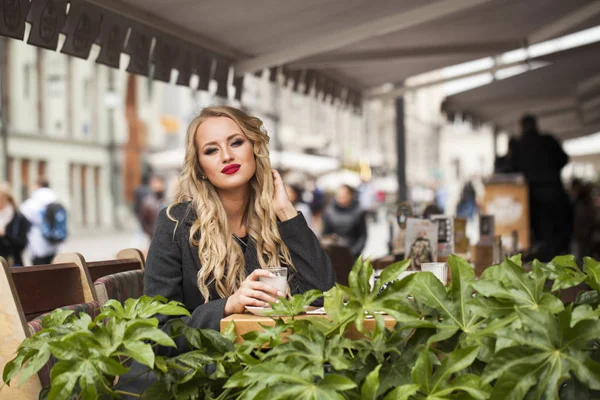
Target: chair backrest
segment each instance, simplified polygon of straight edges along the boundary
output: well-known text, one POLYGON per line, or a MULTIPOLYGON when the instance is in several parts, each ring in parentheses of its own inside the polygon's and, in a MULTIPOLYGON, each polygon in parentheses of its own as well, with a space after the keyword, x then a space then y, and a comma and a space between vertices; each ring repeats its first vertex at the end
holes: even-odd
POLYGON ((143 270, 145 261, 142 252, 136 249, 129 248, 120 251, 117 255, 117 259, 111 260, 96 261, 92 262, 87 262, 87 266, 92 280, 94 282, 100 278, 109 275, 127 271, 138 270, 143 270))
POLYGON ((29 267, 23 267, 9 268, 18 298, 25 316, 28 321, 39 315, 44 314, 58 308, 69 305, 91 302, 97 300, 95 293, 92 288, 92 281, 86 268, 84 258, 79 253, 65 253, 55 257, 54 264, 29 267))
MULTIPOLYGON (((19 346, 28 335, 28 329, 27 324, 12 275, 5 259, 0 256, 0 321, 3 321, 0 325, 0 371, 3 371, 6 364, 13 358, 19 346)), ((2 387, 0 394, 0 399, 28 400, 37 398, 42 387, 38 376, 32 376, 20 387, 14 382, 10 387, 6 386, 3 387, 2 374, 0 374, 0 387, 2 387)))
POLYGON ((348 285, 348 276, 353 266, 355 261, 352 255, 349 247, 336 244, 327 244, 323 246, 323 250, 327 253, 330 258, 333 268, 336 273, 336 281, 343 285, 348 285))
POLYGON ((143 294, 143 284, 144 274, 143 270, 135 270, 131 271, 126 271, 113 274, 102 277, 95 281, 94 285, 98 300, 102 304, 103 304, 110 299, 115 299, 122 303, 129 298, 140 298, 143 294))

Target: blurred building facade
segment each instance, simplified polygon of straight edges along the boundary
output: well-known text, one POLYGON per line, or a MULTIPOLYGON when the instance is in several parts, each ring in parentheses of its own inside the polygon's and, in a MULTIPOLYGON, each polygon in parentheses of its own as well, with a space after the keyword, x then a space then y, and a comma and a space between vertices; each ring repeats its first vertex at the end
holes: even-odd
MULTIPOLYGON (((3 39, 5 51, 3 56, 4 92, 6 110, 2 113, 8 136, 8 166, 7 177, 13 188, 17 202, 25 200, 31 193, 38 178, 45 177, 69 212, 71 226, 76 227, 114 227, 119 213, 139 182, 141 170, 137 163, 146 147, 160 147, 163 137, 159 116, 161 93, 160 86, 145 78, 130 75, 121 70, 114 70, 94 62, 94 54, 87 60, 76 59, 63 54, 34 47, 17 40, 3 39)), ((4 175, 4 162, 0 168, 4 175)))

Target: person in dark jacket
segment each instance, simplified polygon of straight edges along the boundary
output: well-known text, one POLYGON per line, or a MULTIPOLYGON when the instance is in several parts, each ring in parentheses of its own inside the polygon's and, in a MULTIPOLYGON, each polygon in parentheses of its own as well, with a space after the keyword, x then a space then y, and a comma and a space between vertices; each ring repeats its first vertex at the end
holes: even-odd
POLYGON ((356 258, 360 256, 366 244, 367 238, 367 229, 365 212, 361 208, 356 198, 356 193, 354 189, 348 185, 342 185, 338 190, 334 201, 326 209, 323 216, 323 237, 325 237, 333 235, 350 248, 352 256, 356 258))
POLYGON ((558 141, 552 135, 542 134, 538 130, 536 117, 532 115, 526 115, 521 119, 522 135, 512 151, 511 156, 512 170, 524 174, 529 187, 530 222, 533 241, 534 256, 542 261, 549 261, 553 256, 568 253, 572 232, 572 210, 570 201, 561 181, 561 170, 568 163, 569 158, 558 141))
MULTIPOLYGON (((281 176, 269 166, 268 136, 261 120, 234 108, 225 106, 206 107, 189 125, 186 142, 186 154, 176 201, 159 213, 145 268, 144 293, 149 296, 160 296, 183 303, 192 315, 181 319, 191 327, 218 330, 221 319, 229 315, 244 312, 246 306, 266 306, 285 294, 258 279, 271 276, 266 267, 288 267, 288 283, 291 294, 302 293, 311 289, 328 290, 335 284, 335 276, 329 259, 303 217, 290 202, 281 176)), ((138 393, 152 383, 141 376, 124 385, 124 391, 138 393)), ((184 337, 176 339, 177 349, 160 349, 159 354, 172 356, 187 351, 184 337)), ((126 382, 144 369, 136 364, 121 381, 126 382)), ((172 317, 159 316, 159 321, 167 332, 172 317)))
POLYGON ((31 224, 19 211, 17 207, 10 187, 6 182, 0 183, 0 256, 4 257, 10 266, 23 266, 22 254, 27 244, 27 235, 31 224))

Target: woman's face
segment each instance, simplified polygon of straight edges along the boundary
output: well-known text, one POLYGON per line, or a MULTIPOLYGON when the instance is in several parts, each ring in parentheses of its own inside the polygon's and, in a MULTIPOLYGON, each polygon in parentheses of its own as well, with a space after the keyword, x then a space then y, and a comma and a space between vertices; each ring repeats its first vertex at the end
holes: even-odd
POLYGON ((348 207, 352 204, 353 198, 352 193, 346 187, 342 186, 338 190, 335 198, 338 205, 342 207, 348 207))
POLYGON ((240 188, 248 184, 250 180, 255 174, 256 168, 253 145, 234 121, 227 117, 211 117, 202 122, 196 132, 195 141, 198 151, 198 159, 206 177, 218 190, 231 190, 240 188))

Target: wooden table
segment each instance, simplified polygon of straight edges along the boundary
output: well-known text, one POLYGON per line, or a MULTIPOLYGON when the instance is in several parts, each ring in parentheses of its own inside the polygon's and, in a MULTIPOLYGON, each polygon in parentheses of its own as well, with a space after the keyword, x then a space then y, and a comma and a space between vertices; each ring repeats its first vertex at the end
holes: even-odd
MULTIPOLYGON (((242 336, 253 331, 263 331, 261 325, 266 326, 274 326, 278 317, 270 318, 272 317, 258 316, 248 313, 242 314, 234 314, 220 320, 220 331, 223 332, 230 322, 233 321, 236 329, 237 337, 237 342, 243 342, 242 336)), ((346 332, 346 337, 353 339, 358 339, 364 336, 357 330, 352 322, 346 332)), ((395 319, 388 315, 383 315, 386 328, 390 329, 394 327, 396 323, 395 319)), ((327 315, 297 315, 295 319, 327 318, 327 315)), ((366 319, 364 322, 364 327, 369 330, 373 330, 375 327, 375 319, 366 319)), ((289 320, 289 317, 281 317, 285 320, 289 320)))

